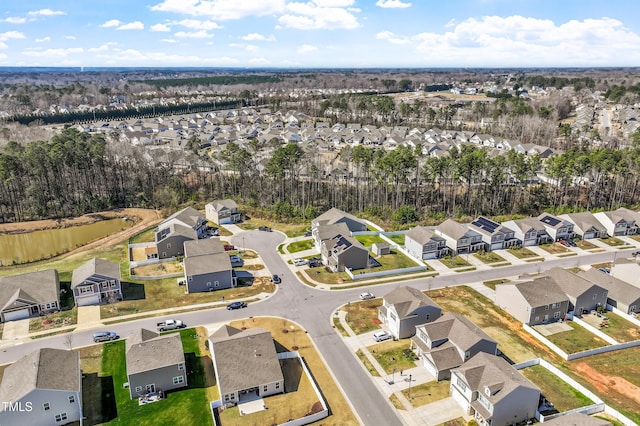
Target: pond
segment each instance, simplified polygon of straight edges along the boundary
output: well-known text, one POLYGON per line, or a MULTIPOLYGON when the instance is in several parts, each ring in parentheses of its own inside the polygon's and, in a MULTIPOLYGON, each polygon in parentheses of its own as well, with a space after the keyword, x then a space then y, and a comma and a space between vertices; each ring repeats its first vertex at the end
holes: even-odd
POLYGON ((133 226, 134 222, 123 218, 104 220, 88 224, 56 229, 41 230, 25 233, 0 235, 0 266, 5 266, 30 262, 50 258, 64 253, 99 239, 116 233, 133 226))

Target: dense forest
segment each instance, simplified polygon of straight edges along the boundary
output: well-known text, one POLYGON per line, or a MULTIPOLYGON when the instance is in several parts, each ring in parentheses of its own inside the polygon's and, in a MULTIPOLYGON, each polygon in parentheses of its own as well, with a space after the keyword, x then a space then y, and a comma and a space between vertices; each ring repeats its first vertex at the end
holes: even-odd
POLYGON ((295 144, 280 145, 275 148, 262 172, 257 166, 258 143, 249 143, 247 149, 229 142, 217 157, 216 168, 207 153, 201 152, 198 161, 210 162, 214 172, 174 171, 171 164, 151 164, 141 148, 68 129, 50 140, 33 142, 24 146, 11 142, 0 155, 0 220, 4 222, 67 217, 94 211, 130 206, 175 209, 185 202, 204 203, 216 198, 231 197, 244 204, 263 209, 280 218, 310 218, 332 206, 406 223, 438 218, 483 215, 534 215, 543 211, 556 212, 611 209, 639 204, 640 135, 634 133, 633 147, 621 150, 574 148, 547 160, 510 151, 506 155, 490 157, 484 149, 468 146, 445 157, 422 157, 419 150, 402 147, 390 151, 376 150, 360 146, 342 148, 331 161, 345 166, 342 172, 324 173, 322 161, 316 149, 295 144), (534 174, 544 168, 551 183, 538 183, 534 174))

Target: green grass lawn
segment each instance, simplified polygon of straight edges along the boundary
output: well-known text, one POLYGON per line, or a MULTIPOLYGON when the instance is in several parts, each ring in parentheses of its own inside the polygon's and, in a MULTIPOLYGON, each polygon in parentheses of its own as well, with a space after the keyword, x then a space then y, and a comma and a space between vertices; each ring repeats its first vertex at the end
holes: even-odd
POLYGON ((409 349, 409 340, 405 339, 397 341, 390 340, 367 347, 367 348, 387 374, 392 374, 395 367, 396 371, 396 379, 399 379, 399 374, 401 370, 407 370, 416 366, 417 355, 409 349))
POLYGON ((559 243, 553 243, 551 244, 543 244, 539 245, 539 247, 551 254, 556 254, 565 253, 569 251, 567 247, 564 246, 559 243))
POLYGON ((484 281, 483 284, 488 287, 495 291, 497 285, 505 283, 510 281, 507 279, 498 279, 494 280, 484 281))
POLYGON ((391 250, 390 254, 382 255, 374 258, 381 264, 381 267, 371 268, 371 271, 367 270, 363 270, 366 272, 374 272, 407 268, 411 267, 418 266, 413 260, 401 253, 395 250, 391 250))
POLYGON ((506 260, 502 257, 496 253, 491 251, 490 252, 480 251, 475 253, 474 252, 474 256, 483 262, 483 263, 488 264, 500 262, 506 262, 506 260))
POLYGON ((462 267, 466 267, 471 266, 462 256, 458 255, 452 258, 448 257, 447 257, 439 259, 439 261, 449 268, 452 269, 462 267))
POLYGON ((306 239, 308 240, 303 240, 295 242, 290 243, 287 247, 287 249, 290 253, 294 253, 306 250, 312 249, 314 246, 314 240, 312 239, 306 239))
POLYGON ((570 321, 566 322, 573 330, 557 333, 545 337, 564 351, 569 354, 591 349, 607 346, 607 343, 584 328, 570 321))
POLYGON ((328 284, 340 284, 348 282, 352 282, 351 278, 344 272, 339 272, 335 273, 330 271, 328 268, 323 266, 309 269, 306 272, 310 278, 321 283, 328 284))
POLYGON ((508 249, 509 253, 515 256, 520 259, 524 259, 535 258, 539 257, 537 254, 530 250, 526 248, 517 248, 511 247, 508 249))
POLYGON ((352 303, 341 308, 347 312, 346 318, 345 318, 348 325, 356 335, 363 334, 374 330, 379 329, 378 311, 378 307, 382 305, 382 299, 378 298, 352 303))
POLYGON ((158 227, 155 225, 133 236, 130 240, 131 244, 147 242, 154 242, 154 230, 158 227))
POLYGON ((339 318, 335 317, 333 317, 333 325, 336 330, 344 337, 349 337, 349 335, 348 333, 342 325, 339 318))
POLYGON ((380 376, 378 372, 374 367, 373 365, 365 355, 361 349, 359 349, 356 353, 357 356, 371 375, 376 377, 380 376))
POLYGON ((386 236, 397 244, 403 246, 405 243, 405 234, 397 234, 393 235, 386 236))
POLYGON ((519 371, 541 389, 541 393, 555 406, 558 411, 562 412, 593 404, 594 402, 554 374, 545 368, 539 365, 535 365, 519 371))
POLYGON ((387 242, 378 235, 374 234, 369 234, 367 235, 361 235, 355 236, 356 241, 357 240, 366 247, 370 247, 373 245, 372 244, 376 243, 387 242))
MULTIPOLYGON (((436 382, 431 382, 420 384, 415 386, 411 386, 410 397, 409 396, 409 388, 402 390, 403 395, 409 400, 413 407, 419 407, 449 397, 450 387, 450 381, 446 381, 436 382)), ((401 378, 396 378, 397 381, 404 380, 407 376, 405 373, 405 376, 401 378)))
POLYGON ((636 326, 635 324, 612 312, 608 312, 604 315, 609 319, 607 321, 610 326, 603 328, 599 330, 615 339, 617 342, 626 342, 640 339, 640 327, 636 326))
POLYGON ((575 241, 577 246, 582 249, 587 250, 597 248, 599 247, 587 240, 583 240, 577 239, 573 241, 575 241))

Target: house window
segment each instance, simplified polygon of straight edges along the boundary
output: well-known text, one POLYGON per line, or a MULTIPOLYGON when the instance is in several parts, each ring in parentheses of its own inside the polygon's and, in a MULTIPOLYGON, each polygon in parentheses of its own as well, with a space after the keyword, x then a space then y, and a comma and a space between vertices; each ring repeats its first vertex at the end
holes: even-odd
POLYGON ((113 288, 117 286, 117 284, 115 280, 111 280, 109 284, 111 288, 113 288))
POLYGON ((191 281, 193 281, 193 276, 188 276, 188 280, 191 281))
POLYGON ((227 393, 224 397, 225 402, 228 402, 230 399, 229 395, 227 393))
POLYGON ((263 392, 267 392, 268 390, 268 385, 264 385, 263 388, 263 392))
POLYGON ((43 409, 46 411, 50 410, 50 403, 46 402, 44 403, 43 404, 43 409))
POLYGON ((71 404, 75 403, 75 396, 73 395, 71 395, 67 398, 69 399, 69 403, 73 403, 71 404))
POLYGON ((555 312, 554 314, 554 318, 560 318, 561 312, 555 312))
POLYGON ((536 316, 534 320, 536 322, 538 322, 540 318, 539 316, 536 316))
POLYGON ((67 413, 65 412, 66 413, 57 414, 55 417, 56 422, 60 422, 66 420, 67 420, 67 413))
POLYGON ((219 287, 219 281, 215 281, 214 283, 214 287, 219 287))
POLYGON ((103 289, 107 289, 108 287, 108 283, 104 282, 102 284, 101 282, 101 286, 103 289))
POLYGON ((607 293, 605 292, 603 292, 603 298, 607 298, 607 293))
POLYGON ((535 313, 535 308, 531 308, 531 313, 535 313))
POLYGON ((173 384, 176 385, 184 383, 184 377, 182 376, 175 376, 177 377, 173 377, 173 384))
POLYGON ((185 368, 185 367, 184 363, 180 363, 179 365, 178 363, 178 369, 179 371, 183 371, 185 368))
POLYGON ((426 314, 425 317, 426 320, 428 321, 430 318, 430 314, 426 314))
POLYGON ((171 247, 171 243, 167 243, 167 249, 170 249, 171 247))
POLYGON ((596 300, 597 298, 597 294, 594 294, 593 296, 593 300, 596 300))
POLYGON ((79 292, 80 294, 91 293, 93 292, 93 288, 90 286, 84 286, 79 288, 79 292))
POLYGON ((396 319, 396 317, 394 313, 393 312, 389 312, 389 317, 393 320, 395 321, 396 319))
POLYGON ((470 356, 470 351, 466 351, 465 354, 465 359, 468 359, 470 356))
POLYGON ((211 282, 207 282, 207 287, 210 288, 212 287, 212 283, 211 282))
POLYGON ((275 388, 277 391, 280 387, 280 382, 276 382, 275 387, 275 388))
POLYGON ((142 388, 143 390, 142 386, 137 386, 135 389, 135 391, 139 393, 140 392, 142 392, 142 388))
POLYGON ((467 388, 465 383, 459 378, 457 378, 456 385, 459 389, 464 392, 466 389, 467 388))
POLYGON ((545 308, 545 310, 549 310, 549 305, 546 305, 545 308))

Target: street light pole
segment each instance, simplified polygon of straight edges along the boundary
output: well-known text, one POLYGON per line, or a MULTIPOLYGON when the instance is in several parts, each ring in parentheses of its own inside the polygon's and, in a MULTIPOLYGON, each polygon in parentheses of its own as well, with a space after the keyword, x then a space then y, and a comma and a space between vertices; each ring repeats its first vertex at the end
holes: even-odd
POLYGON ((408 398, 411 399, 411 388, 412 374, 409 374, 409 383, 408 394, 408 398))
POLYGON ((395 383, 394 377, 395 378, 396 367, 393 368, 392 377, 392 384, 395 383))

